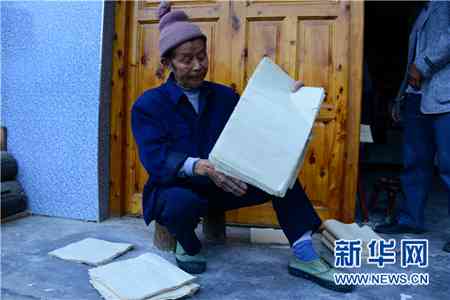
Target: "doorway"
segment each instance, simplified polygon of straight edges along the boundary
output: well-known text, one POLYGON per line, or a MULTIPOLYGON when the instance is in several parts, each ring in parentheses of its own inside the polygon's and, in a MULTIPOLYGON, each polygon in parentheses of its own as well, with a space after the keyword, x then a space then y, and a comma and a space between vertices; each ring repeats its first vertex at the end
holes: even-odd
MULTIPOLYGON (((360 178, 361 182, 360 191, 369 203, 375 185, 381 178, 398 179, 402 170, 402 161, 403 129, 401 123, 393 122, 391 116, 391 105, 397 94, 407 67, 408 45, 409 35, 415 20, 425 2, 407 2, 393 1, 391 2, 366 2, 365 9, 363 78, 363 88, 361 118, 361 124, 365 124, 370 126, 373 139, 373 143, 361 143, 360 152, 360 178)), ((380 206, 386 206, 385 199, 380 199, 380 206)))

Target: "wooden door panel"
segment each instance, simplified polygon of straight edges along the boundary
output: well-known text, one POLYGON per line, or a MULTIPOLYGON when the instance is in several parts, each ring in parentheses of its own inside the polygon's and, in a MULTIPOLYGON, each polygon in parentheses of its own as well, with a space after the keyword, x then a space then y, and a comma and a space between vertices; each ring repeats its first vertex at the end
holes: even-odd
MULTIPOLYGON (((236 81, 239 92, 243 90, 255 66, 263 56, 269 56, 293 77, 303 80, 306 85, 324 87, 327 95, 314 126, 312 139, 307 151, 303 165, 299 175, 299 179, 307 194, 318 211, 325 218, 337 216, 342 188, 342 177, 337 176, 341 171, 344 159, 344 140, 340 138, 345 131, 345 107, 347 99, 346 90, 348 77, 340 75, 347 72, 348 56, 343 54, 349 47, 348 13, 344 4, 318 2, 320 6, 286 1, 266 1, 262 4, 258 0, 245 3, 234 3, 232 11, 240 20, 234 28, 234 44, 239 46, 233 49, 232 62, 232 80, 236 81)), ((267 204, 258 207, 241 209, 227 214, 227 221, 234 223, 263 225, 277 220, 271 205, 267 204)))
POLYGON ((138 44, 139 46, 139 52, 136 56, 139 58, 138 65, 137 74, 139 85, 137 89, 137 94, 139 95, 148 88, 158 86, 164 82, 163 74, 159 74, 161 69, 159 57, 154 53, 159 53, 159 49, 158 45, 159 35, 158 23, 154 21, 150 23, 141 23, 138 28, 139 36, 138 44))
POLYGON ((308 195, 315 206, 327 207, 326 201, 328 193, 329 171, 328 173, 330 142, 329 137, 325 132, 330 129, 324 124, 318 121, 314 126, 312 132, 312 139, 307 152, 303 163, 303 167, 300 172, 300 179, 307 195, 308 195), (316 180, 307 180, 310 178, 314 178, 316 180))
POLYGON ((327 92, 327 99, 325 99, 325 103, 332 101, 334 98, 334 90, 333 69, 335 49, 334 50, 335 42, 334 40, 335 36, 335 20, 331 19, 323 19, 305 20, 299 19, 297 28, 298 36, 297 40, 299 44, 296 65, 296 77, 302 79, 306 85, 314 85, 324 87, 327 92))
POLYGON ((272 20, 264 18, 256 18, 252 19, 249 19, 246 25, 248 32, 248 43, 254 46, 251 49, 245 48, 247 50, 243 53, 243 57, 247 57, 245 66, 243 66, 244 72, 244 77, 245 83, 249 79, 257 65, 264 56, 268 57, 278 64, 281 64, 282 47, 281 43, 283 31, 283 18, 272 19, 272 20))
POLYGON ((220 38, 217 32, 217 24, 215 20, 209 21, 197 22, 193 21, 199 26, 202 31, 207 37, 207 49, 209 60, 209 67, 208 72, 206 76, 206 80, 215 81, 215 77, 216 72, 215 67, 215 62, 217 58, 216 46, 218 43, 217 39, 220 38))
MULTIPOLYGON (((258 226, 279 228, 280 227, 275 213, 272 205, 270 202, 255 206, 243 208, 236 210, 226 212, 226 220, 227 224, 236 225, 243 225, 258 226)), ((322 220, 325 220, 333 217, 329 210, 321 206, 315 206, 316 211, 322 220)))

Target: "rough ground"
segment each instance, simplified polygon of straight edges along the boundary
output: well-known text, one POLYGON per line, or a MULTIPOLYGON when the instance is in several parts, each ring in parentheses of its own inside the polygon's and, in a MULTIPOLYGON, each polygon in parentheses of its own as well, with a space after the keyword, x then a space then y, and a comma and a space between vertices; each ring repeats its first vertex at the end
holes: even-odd
MULTIPOLYGON (((208 268, 207 272, 199 276, 200 290, 192 299, 256 299, 260 300, 315 299, 447 299, 450 292, 450 254, 440 251, 445 241, 450 239, 450 223, 447 214, 447 197, 440 189, 434 196, 427 209, 427 219, 430 232, 425 236, 430 242, 430 262, 427 271, 431 277, 429 287, 360 287, 351 294, 344 295, 329 291, 307 281, 290 276, 287 272, 287 262, 291 254, 289 249, 283 246, 269 246, 250 244, 249 239, 249 232, 248 228, 229 227, 227 231, 228 237, 226 245, 207 244, 208 268)), ((101 299, 98 293, 89 284, 87 271, 89 266, 60 260, 46 255, 50 251, 87 237, 132 243, 136 246, 134 250, 119 259, 134 257, 144 252, 154 252, 173 262, 172 253, 158 251, 152 244, 152 235, 153 227, 146 228, 141 219, 129 218, 111 219, 101 223, 95 223, 39 216, 32 216, 1 225, 2 240, 1 267, 1 299, 73 299, 78 300, 101 299)), ((402 271, 398 265, 385 268, 384 272, 402 271)), ((372 266, 371 272, 376 271, 372 266)))

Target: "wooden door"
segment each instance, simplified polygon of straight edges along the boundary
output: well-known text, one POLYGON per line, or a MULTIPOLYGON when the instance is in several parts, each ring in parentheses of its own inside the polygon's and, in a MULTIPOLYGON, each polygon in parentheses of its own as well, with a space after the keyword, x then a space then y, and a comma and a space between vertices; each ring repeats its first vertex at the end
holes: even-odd
MULTIPOLYGON (((268 56, 278 64, 292 77, 303 80, 306 85, 325 87, 327 95, 313 128, 313 138, 307 152, 299 177, 301 183, 316 209, 323 218, 339 218, 344 206, 344 201, 354 201, 353 198, 344 198, 344 176, 351 176, 345 173, 346 117, 349 112, 347 108, 349 103, 350 57, 350 19, 351 7, 349 3, 333 1, 302 2, 296 1, 238 1, 232 3, 231 14, 237 16, 232 31, 232 51, 231 80, 237 87, 238 91, 242 91, 257 64, 263 56, 268 56)), ((228 213, 228 220, 232 222, 264 225, 276 223, 276 218, 270 202, 255 208, 247 208, 228 213)))
MULTIPOLYGON (((353 220, 358 156, 359 116, 361 85, 362 25, 362 4, 336 1, 269 1, 265 0, 243 1, 194 1, 172 1, 172 9, 183 9, 208 37, 208 50, 210 58, 210 68, 208 79, 232 86, 241 93, 258 62, 264 56, 270 57, 294 78, 302 79, 306 85, 326 87, 327 96, 313 129, 313 135, 299 179, 320 215, 325 219, 333 217, 346 221, 353 220)), ((146 89, 159 85, 163 80, 157 76, 159 65, 158 36, 158 21, 155 17, 158 0, 127 4, 128 13, 116 14, 116 27, 120 24, 120 34, 115 50, 123 50, 122 66, 126 71, 124 76, 115 79, 122 83, 122 89, 112 96, 118 107, 121 100, 126 114, 122 121, 127 130, 115 142, 115 146, 125 150, 121 155, 126 159, 120 174, 118 165, 113 166, 111 195, 114 202, 122 201, 122 205, 111 205, 128 214, 140 214, 141 192, 147 176, 139 162, 129 123, 130 108, 137 97, 146 89), (120 177, 125 182, 125 186, 114 185, 120 177)), ((264 205, 227 212, 227 220, 231 223, 277 226, 276 218, 272 207, 270 203, 264 205)), ((117 122, 113 104, 112 118, 117 122)), ((121 64, 116 58, 115 69, 121 64)))

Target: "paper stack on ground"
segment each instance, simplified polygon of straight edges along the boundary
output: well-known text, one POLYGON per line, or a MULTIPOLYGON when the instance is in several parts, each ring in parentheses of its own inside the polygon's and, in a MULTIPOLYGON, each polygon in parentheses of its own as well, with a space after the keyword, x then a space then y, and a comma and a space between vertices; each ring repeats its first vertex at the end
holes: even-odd
POLYGON ((324 88, 304 87, 295 93, 290 92, 295 81, 268 58, 263 58, 250 79, 237 105, 210 154, 209 158, 217 170, 255 186, 275 196, 283 197, 288 189, 294 184, 303 160, 303 156, 312 128, 315 119, 325 95, 324 88))
POLYGON ((381 240, 382 238, 372 230, 369 226, 365 225, 361 227, 357 223, 346 224, 333 219, 329 219, 331 220, 327 220, 323 223, 324 229, 322 232, 321 241, 328 249, 334 253, 334 242, 339 239, 350 240, 358 240, 358 239, 362 241, 362 248, 361 255, 363 258, 368 257, 369 253, 368 252, 367 245, 372 239, 381 240))
POLYGON ((97 266, 108 262, 130 250, 134 246, 131 244, 110 242, 93 238, 87 238, 78 242, 70 244, 62 248, 50 252, 49 255, 63 259, 83 263, 90 265, 97 266))
POLYGON ((89 270, 90 280, 91 284, 99 291, 103 298, 110 300, 161 300, 176 299, 194 294, 199 288, 199 284, 193 283, 195 277, 183 271, 157 255, 151 253, 147 253, 135 258, 116 262, 110 264, 94 268, 89 270))

